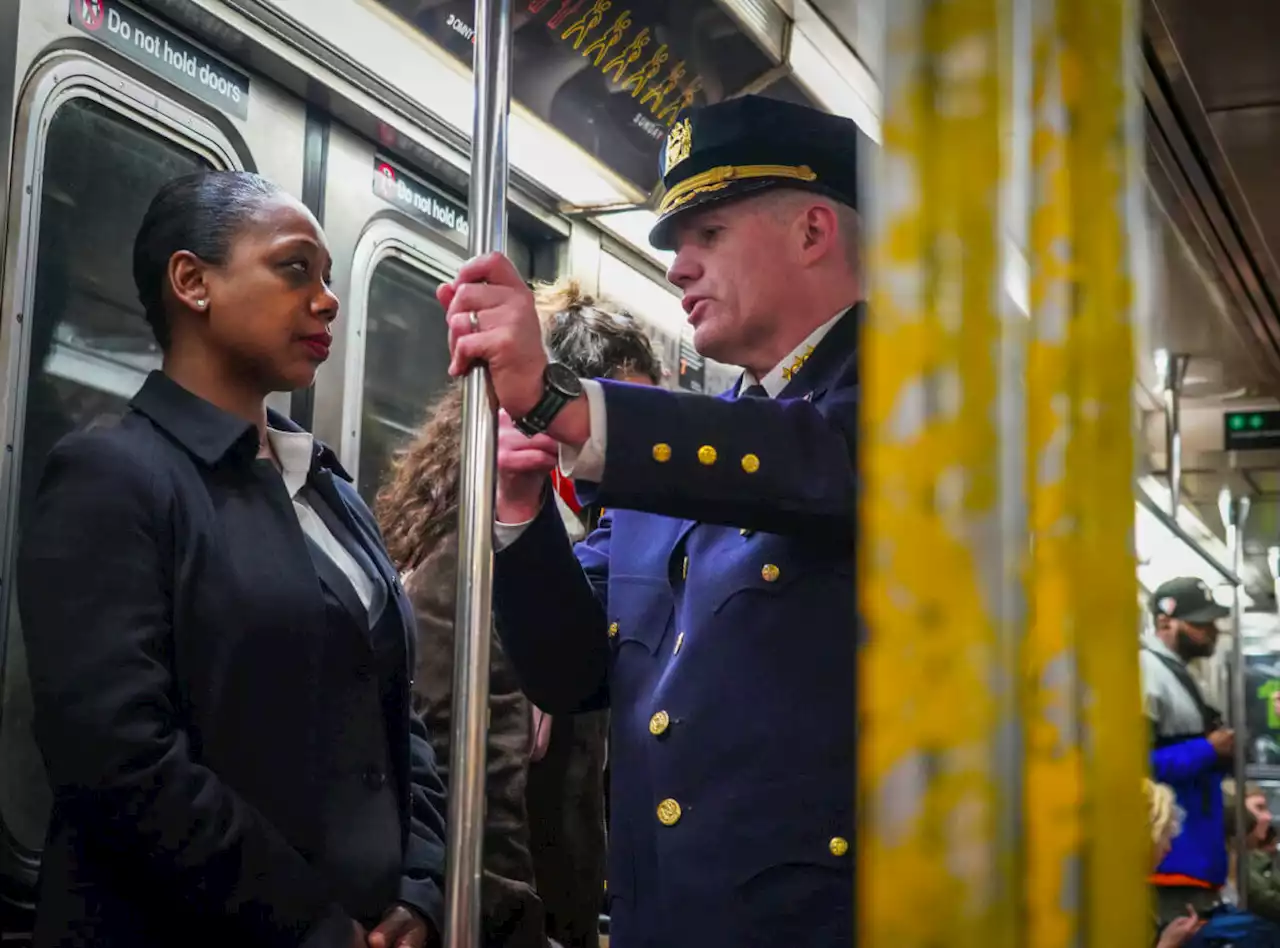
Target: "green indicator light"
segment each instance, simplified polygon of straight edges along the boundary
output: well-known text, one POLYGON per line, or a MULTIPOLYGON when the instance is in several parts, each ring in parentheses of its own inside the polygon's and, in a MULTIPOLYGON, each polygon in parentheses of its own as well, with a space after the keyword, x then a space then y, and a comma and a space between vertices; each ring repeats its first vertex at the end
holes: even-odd
POLYGON ((1228 417, 1228 424, 1231 430, 1235 431, 1239 431, 1243 429, 1245 425, 1245 418, 1241 415, 1232 415, 1228 417))
POLYGON ((1259 414, 1251 415, 1250 422, 1250 426, 1254 429, 1261 429, 1264 424, 1264 420, 1263 416, 1259 414))

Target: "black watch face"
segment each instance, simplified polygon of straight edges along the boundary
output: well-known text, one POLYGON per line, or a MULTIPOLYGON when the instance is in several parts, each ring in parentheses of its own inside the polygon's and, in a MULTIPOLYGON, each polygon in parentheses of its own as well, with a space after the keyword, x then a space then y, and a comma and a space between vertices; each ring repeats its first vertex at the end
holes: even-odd
POLYGON ((545 375, 547 383, 566 398, 575 399, 581 394, 582 390, 581 382, 574 372, 562 363, 554 362, 548 364, 545 375))

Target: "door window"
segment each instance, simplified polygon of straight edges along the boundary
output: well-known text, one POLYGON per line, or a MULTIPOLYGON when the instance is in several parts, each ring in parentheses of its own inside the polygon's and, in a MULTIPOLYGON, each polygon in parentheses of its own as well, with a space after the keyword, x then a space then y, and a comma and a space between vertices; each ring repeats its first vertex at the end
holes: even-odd
POLYGON ((394 255, 378 261, 369 279, 361 428, 357 479, 361 494, 371 504, 387 473, 394 451, 410 437, 421 420, 428 405, 448 386, 448 337, 444 310, 434 294, 442 280, 394 255))
MULTIPOLYGON (((34 291, 25 329, 29 334, 29 362, 18 442, 17 489, 8 495, 17 508, 11 521, 21 531, 49 451, 65 434, 118 417, 150 369, 159 366, 160 356, 138 302, 132 279, 132 245, 149 200, 166 180, 209 166, 204 158, 137 124, 97 100, 77 97, 58 107, 47 128, 42 173, 34 291)), ((11 877, 16 853, 36 854, 42 848, 50 802, 43 766, 32 736, 31 705, 16 597, 10 595, 3 667, 3 706, 0 710, 0 816, 7 839, 0 862, 11 877)))
MULTIPOLYGON (((355 476, 360 494, 371 506, 380 487, 385 483, 395 452, 411 438, 434 402, 450 385, 446 314, 435 296, 438 285, 451 277, 459 261, 450 254, 396 224, 395 250, 373 251, 371 272, 361 267, 368 274, 364 329, 364 354, 355 476)), ((505 252, 522 278, 531 281, 536 259, 532 243, 509 234, 505 252)))

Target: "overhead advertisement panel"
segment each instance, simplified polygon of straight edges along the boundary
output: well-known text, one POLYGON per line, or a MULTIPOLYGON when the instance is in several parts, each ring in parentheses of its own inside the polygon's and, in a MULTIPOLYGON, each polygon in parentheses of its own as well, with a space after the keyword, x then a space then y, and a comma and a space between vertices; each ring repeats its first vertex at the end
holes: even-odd
MULTIPOLYGON (((658 183, 658 156, 668 131, 687 107, 717 102, 745 88, 777 64, 712 0, 516 0, 513 63, 513 92, 515 99, 615 172, 648 192, 658 183)), ((445 0, 425 6, 418 0, 377 0, 413 24, 470 68, 474 41, 474 0, 445 0)), ((809 103, 801 90, 784 79, 770 86, 763 94, 809 103)))

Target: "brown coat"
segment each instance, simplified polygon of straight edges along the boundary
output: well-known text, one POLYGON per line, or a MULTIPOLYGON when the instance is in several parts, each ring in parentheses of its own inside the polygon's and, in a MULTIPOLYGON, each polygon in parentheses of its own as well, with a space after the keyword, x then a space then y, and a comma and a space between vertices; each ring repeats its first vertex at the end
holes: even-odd
MULTIPOLYGON (((486 948, 545 948, 545 910, 535 891, 525 798, 529 767, 531 707, 518 685, 496 634, 492 638, 489 739, 487 749, 486 814, 481 909, 486 948)), ((414 607, 417 621, 417 665, 413 690, 414 708, 423 716, 443 780, 449 781, 458 541, 456 532, 444 537, 403 582, 414 607)))
POLYGON ((606 851, 604 799, 604 768, 609 719, 607 710, 554 718, 546 757, 531 766, 527 795, 535 873, 539 894, 545 907, 549 935, 566 948, 595 948, 598 944, 598 918, 603 905, 606 851))

